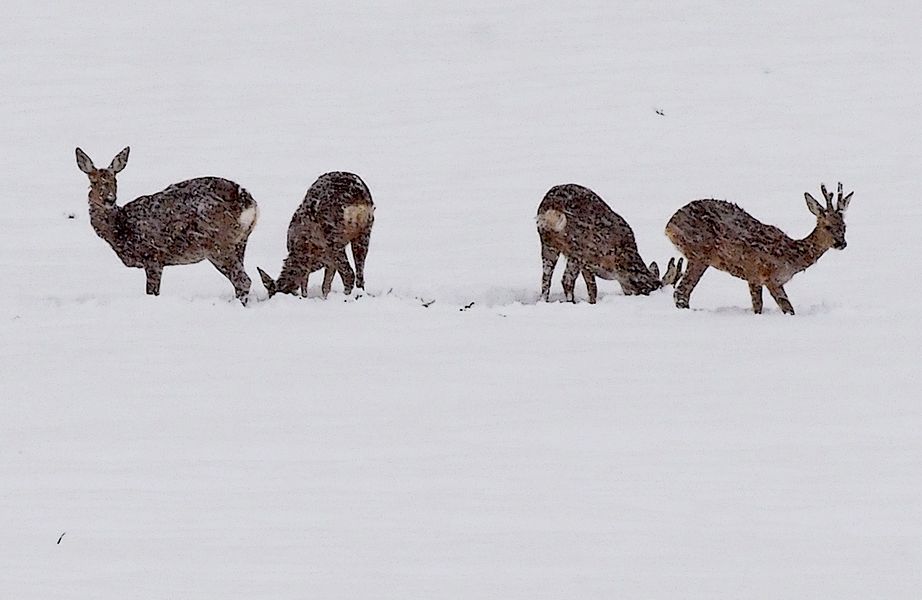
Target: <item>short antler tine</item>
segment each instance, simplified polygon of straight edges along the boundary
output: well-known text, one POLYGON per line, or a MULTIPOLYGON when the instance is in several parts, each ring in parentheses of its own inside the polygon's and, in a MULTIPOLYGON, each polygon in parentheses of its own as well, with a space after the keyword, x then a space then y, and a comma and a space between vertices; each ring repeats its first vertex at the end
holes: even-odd
POLYGON ((833 208, 832 204, 833 194, 827 191, 825 184, 821 184, 821 191, 825 199, 826 203, 826 209, 831 211, 833 208))
POLYGON ((837 191, 837 203, 841 203, 841 202, 843 198, 843 185, 840 181, 838 184, 837 191))

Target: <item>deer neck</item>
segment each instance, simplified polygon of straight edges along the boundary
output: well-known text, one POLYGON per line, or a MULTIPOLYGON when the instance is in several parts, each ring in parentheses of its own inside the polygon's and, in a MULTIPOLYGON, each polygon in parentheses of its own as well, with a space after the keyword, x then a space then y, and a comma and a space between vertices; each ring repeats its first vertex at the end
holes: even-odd
POLYGON ((831 243, 827 236, 825 236, 818 225, 809 235, 802 239, 793 241, 796 250, 795 257, 792 263, 795 272, 800 272, 815 264, 824 253, 831 248, 831 243))
POLYGON ((89 207, 90 221, 91 225, 99 237, 106 241, 119 255, 124 249, 124 243, 123 236, 119 235, 119 223, 121 215, 121 208, 114 203, 107 203, 95 196, 93 191, 91 190, 89 198, 89 207))

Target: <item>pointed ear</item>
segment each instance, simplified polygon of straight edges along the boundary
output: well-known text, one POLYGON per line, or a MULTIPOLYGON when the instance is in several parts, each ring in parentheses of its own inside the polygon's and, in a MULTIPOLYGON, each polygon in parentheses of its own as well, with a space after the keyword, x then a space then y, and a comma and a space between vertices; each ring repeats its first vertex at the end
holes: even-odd
POLYGON ((682 276, 683 262, 684 260, 681 256, 676 263, 676 258, 672 257, 669 260, 666 272, 662 280, 663 285, 675 285, 682 276))
POLYGON ((271 298, 276 292, 276 284, 274 280, 264 271, 261 268, 257 267, 257 270, 259 274, 264 286, 268 292, 271 298))
POLYGON ((95 167, 91 159, 78 147, 75 150, 77 166, 84 173, 88 174, 95 170, 95 167))
POLYGON ((655 261, 650 263, 649 268, 650 273, 652 274, 655 279, 659 279, 660 273, 659 274, 659 269, 657 264, 655 261))
POLYGON ((130 147, 125 147, 112 161, 109 166, 109 169, 116 173, 120 172, 124 169, 127 163, 130 147))
POLYGON ((823 216, 824 210, 820 204, 813 198, 811 194, 807 193, 804 194, 809 211, 813 214, 818 217, 823 216))
POLYGON ((837 208, 838 212, 843 213, 847 210, 849 204, 854 193, 855 192, 851 192, 846 196, 838 200, 837 203, 837 208))

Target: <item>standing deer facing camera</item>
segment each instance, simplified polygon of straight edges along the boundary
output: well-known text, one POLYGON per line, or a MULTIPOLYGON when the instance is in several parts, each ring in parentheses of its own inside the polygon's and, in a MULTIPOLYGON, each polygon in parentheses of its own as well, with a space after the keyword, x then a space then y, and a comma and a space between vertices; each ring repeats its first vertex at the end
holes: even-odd
POLYGON ((358 175, 345 172, 331 172, 320 176, 308 189, 303 201, 291 219, 287 236, 288 255, 285 260, 278 280, 273 280, 262 268, 258 271, 270 297, 278 293, 294 294, 299 288, 302 296, 307 296, 309 274, 322 268, 325 268, 322 291, 325 298, 330 292, 334 275, 338 272, 343 281, 346 294, 350 294, 355 285, 364 290, 364 269, 374 217, 374 206, 369 189, 358 175), (354 273, 346 254, 345 247, 350 244, 355 264, 354 273))
POLYGON ((820 186, 826 202, 825 209, 808 193, 804 194, 808 209, 817 219, 815 229, 804 239, 794 240, 777 228, 760 222, 732 202, 710 199, 693 201, 677 211, 667 224, 665 234, 688 260, 688 269, 674 295, 677 308, 688 308, 689 296, 707 268, 712 266, 748 282, 754 314, 763 312, 762 287, 766 287, 784 313, 794 315, 794 310, 783 287, 795 274, 810 267, 830 248, 842 249, 846 248, 844 215, 854 192, 843 197, 843 187, 839 182, 836 206, 832 204, 833 194, 827 192, 825 186, 820 186))
POLYGON ((164 266, 192 264, 207 259, 233 284, 236 296, 245 306, 251 282, 244 270, 243 260, 248 237, 255 226, 258 212, 255 200, 244 188, 231 181, 215 177, 197 178, 176 183, 157 193, 140 197, 120 207, 116 203, 117 184, 115 176, 125 168, 129 153, 128 146, 115 157, 107 168, 97 169, 91 160, 80 148, 76 148, 76 162, 81 171, 87 174, 90 180, 89 203, 90 222, 97 234, 110 245, 125 265, 145 269, 148 295, 158 295, 164 266))
POLYGON ((646 295, 666 285, 674 284, 681 276, 682 264, 671 259, 665 276, 660 280, 658 267, 655 262, 648 267, 640 257, 632 230, 626 221, 616 213, 592 190, 576 184, 554 186, 549 190, 538 207, 537 226, 540 239, 543 265, 542 298, 548 302, 552 275, 561 253, 567 258, 563 281, 565 299, 575 303, 574 292, 576 278, 581 274, 586 284, 590 303, 595 303, 597 298, 596 276, 608 280, 617 279, 625 295, 646 295))

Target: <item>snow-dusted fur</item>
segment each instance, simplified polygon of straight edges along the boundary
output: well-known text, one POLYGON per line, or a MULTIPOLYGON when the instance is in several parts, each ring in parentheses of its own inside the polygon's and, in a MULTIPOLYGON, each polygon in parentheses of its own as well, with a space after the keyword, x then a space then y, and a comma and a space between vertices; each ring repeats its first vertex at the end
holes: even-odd
POLYGON ((810 267, 830 248, 842 249, 846 248, 844 215, 853 194, 844 197, 840 182, 836 207, 832 203, 833 195, 821 186, 826 203, 825 209, 808 193, 804 193, 808 208, 817 220, 814 230, 805 239, 795 240, 776 227, 762 223, 735 204, 720 200, 710 199, 694 201, 679 209, 667 223, 665 233, 675 246, 688 260, 687 272, 675 292, 676 307, 688 308, 689 298, 695 286, 708 267, 712 266, 749 282, 753 312, 762 313, 762 286, 766 287, 784 313, 794 314, 793 308, 783 287, 795 274, 810 267))
POLYGON ((350 294, 354 286, 364 289, 364 269, 374 218, 374 206, 369 189, 359 176, 348 172, 331 172, 320 176, 309 188, 301 204, 292 217, 288 230, 287 243, 288 254, 278 280, 273 280, 263 269, 257 269, 270 297, 276 293, 294 293, 300 288, 302 295, 307 295, 309 273, 325 268, 322 290, 325 297, 329 294, 335 273, 339 272, 344 284, 346 294, 350 294), (345 249, 350 243, 355 264, 355 271, 351 268, 345 249))
POLYGON ((246 190, 232 181, 214 177, 197 178, 173 184, 162 191, 148 196, 142 196, 120 207, 116 204, 117 186, 116 176, 126 165, 130 149, 126 147, 113 160, 108 168, 98 169, 80 148, 76 149, 77 165, 90 179, 89 208, 91 224, 98 235, 108 243, 126 266, 146 269, 147 294, 158 295, 164 266, 196 263, 207 259, 233 284, 237 298, 245 305, 251 282, 244 270, 243 260, 248 237, 255 226, 257 215, 256 202, 246 190))
POLYGON ((573 302, 576 279, 581 273, 586 284, 590 303, 595 303, 597 298, 596 276, 618 281, 626 295, 640 294, 646 295, 668 283, 673 283, 679 275, 672 260, 663 281, 659 276, 659 269, 655 262, 648 267, 640 257, 632 229, 624 219, 617 214, 592 190, 576 184, 552 186, 539 205, 536 221, 541 244, 543 270, 542 285, 542 298, 548 301, 552 274, 561 253, 568 259, 562 281, 566 299, 573 302))

